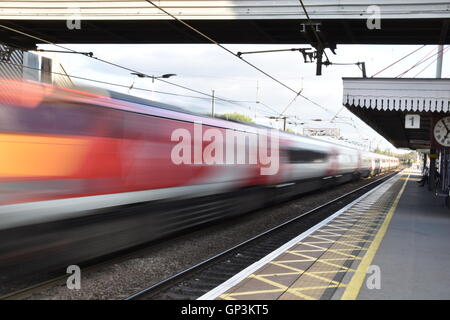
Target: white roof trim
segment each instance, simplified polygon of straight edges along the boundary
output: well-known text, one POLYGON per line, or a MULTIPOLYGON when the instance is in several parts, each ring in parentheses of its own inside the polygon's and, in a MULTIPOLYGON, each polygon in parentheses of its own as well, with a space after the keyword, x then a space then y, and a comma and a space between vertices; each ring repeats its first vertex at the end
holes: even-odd
MULTIPOLYGON (((1 0, 0 20, 8 19, 55 20, 80 19, 85 20, 137 20, 142 19, 149 20, 172 19, 145 1, 137 0, 92 1, 88 0, 75 1, 71 0, 29 0, 15 1, 1 0)), ((223 0, 219 1, 201 0, 162 0, 155 3, 181 19, 203 20, 208 19, 235 19, 239 20, 252 19, 306 19, 298 0, 223 0)), ((367 12, 368 7, 375 5, 381 9, 381 15, 383 19, 437 18, 435 19, 450 18, 450 5, 448 0, 351 0, 309 0, 304 3, 312 19, 366 19, 371 17, 373 13, 367 12)))
POLYGON ((351 106, 369 109, 424 112, 450 112, 450 79, 425 79, 381 78, 343 78, 344 89, 343 98, 343 104, 351 106))

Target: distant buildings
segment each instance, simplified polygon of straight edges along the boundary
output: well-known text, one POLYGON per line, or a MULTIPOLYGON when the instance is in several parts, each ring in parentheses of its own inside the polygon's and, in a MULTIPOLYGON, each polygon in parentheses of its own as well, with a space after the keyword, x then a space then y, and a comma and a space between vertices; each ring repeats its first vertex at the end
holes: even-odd
POLYGON ((53 84, 65 87, 68 87, 72 85, 72 81, 65 71, 64 68, 54 55, 48 54, 43 55, 14 48, 0 44, 0 78, 35 81, 53 84))

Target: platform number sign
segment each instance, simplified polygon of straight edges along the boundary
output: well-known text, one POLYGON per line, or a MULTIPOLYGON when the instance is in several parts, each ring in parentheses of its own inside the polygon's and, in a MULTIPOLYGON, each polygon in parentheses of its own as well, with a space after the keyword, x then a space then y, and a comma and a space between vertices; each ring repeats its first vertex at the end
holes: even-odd
POLYGON ((407 114, 405 120, 405 128, 408 129, 420 129, 420 115, 411 114, 407 114))

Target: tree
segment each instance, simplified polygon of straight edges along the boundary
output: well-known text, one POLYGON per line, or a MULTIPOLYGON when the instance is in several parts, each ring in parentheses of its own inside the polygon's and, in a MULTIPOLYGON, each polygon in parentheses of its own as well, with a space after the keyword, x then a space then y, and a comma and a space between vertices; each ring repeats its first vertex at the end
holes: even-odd
POLYGON ((218 115, 217 117, 227 120, 232 120, 249 123, 254 124, 256 124, 255 123, 252 118, 249 117, 245 115, 237 113, 225 113, 227 114, 218 115))
POLYGON ((288 128, 287 127, 286 132, 293 134, 298 134, 292 129, 288 128))
POLYGON ((373 152, 379 154, 389 156, 396 156, 396 155, 392 153, 389 149, 384 150, 384 151, 377 147, 373 152))
POLYGON ((405 154, 399 155, 397 156, 400 160, 403 163, 407 164, 411 164, 417 160, 418 154, 417 152, 413 151, 412 152, 405 154))

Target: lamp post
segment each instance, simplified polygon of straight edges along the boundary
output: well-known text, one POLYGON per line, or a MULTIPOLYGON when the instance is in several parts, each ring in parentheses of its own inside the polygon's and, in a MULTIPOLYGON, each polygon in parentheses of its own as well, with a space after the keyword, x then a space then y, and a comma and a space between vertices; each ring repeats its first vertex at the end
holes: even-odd
POLYGON ((164 74, 160 76, 151 76, 140 73, 134 72, 133 72, 130 74, 138 76, 140 78, 151 78, 153 83, 155 79, 165 79, 169 78, 173 76, 176 76, 176 74, 164 74))
POLYGON ((286 127, 288 117, 284 116, 272 116, 267 118, 270 118, 268 119, 277 120, 283 120, 283 131, 286 131, 287 127, 287 125, 286 127))
POLYGON ((212 104, 211 109, 212 107, 211 113, 212 117, 215 117, 215 90, 212 90, 212 104))

